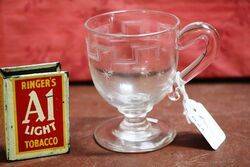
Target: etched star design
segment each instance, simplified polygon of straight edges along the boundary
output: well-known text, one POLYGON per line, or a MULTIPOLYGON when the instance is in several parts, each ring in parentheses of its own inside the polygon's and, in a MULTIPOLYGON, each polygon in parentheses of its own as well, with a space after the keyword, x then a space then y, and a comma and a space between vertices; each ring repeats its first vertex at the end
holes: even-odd
POLYGON ((113 71, 111 70, 107 71, 109 70, 104 70, 104 75, 105 79, 111 79, 109 78, 113 75, 113 71))

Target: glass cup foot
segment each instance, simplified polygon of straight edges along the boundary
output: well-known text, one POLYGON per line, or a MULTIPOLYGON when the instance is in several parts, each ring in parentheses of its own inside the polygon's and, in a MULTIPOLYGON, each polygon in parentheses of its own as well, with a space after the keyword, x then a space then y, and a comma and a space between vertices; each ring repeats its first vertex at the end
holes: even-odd
POLYGON ((124 129, 122 123, 124 121, 124 117, 117 117, 104 122, 95 129, 94 136, 98 144, 107 149, 118 152, 131 153, 147 152, 156 150, 161 148, 167 145, 173 141, 176 135, 176 131, 170 127, 166 123, 156 119, 151 118, 147 118, 145 122, 148 123, 144 127, 136 128, 135 129, 131 128, 124 129))

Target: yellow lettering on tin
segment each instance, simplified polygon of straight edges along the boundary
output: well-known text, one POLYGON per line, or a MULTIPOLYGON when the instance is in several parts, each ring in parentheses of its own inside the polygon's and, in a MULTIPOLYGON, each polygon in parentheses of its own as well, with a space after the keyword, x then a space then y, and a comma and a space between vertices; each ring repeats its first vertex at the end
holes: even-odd
POLYGON ((22 90, 25 89, 26 89, 26 82, 22 82, 21 86, 22 84, 22 90))
POLYGON ((50 81, 52 81, 52 87, 56 86, 56 79, 54 78, 50 81))
POLYGON ((29 89, 34 89, 35 87, 35 82, 34 81, 30 81, 29 84, 29 89))
POLYGON ((57 83, 56 80, 56 78, 52 78, 48 79, 49 78, 45 79, 39 79, 26 81, 22 81, 21 84, 21 88, 22 90, 29 89, 42 88, 51 87, 55 87, 57 83))
POLYGON ((58 144, 58 138, 56 137, 48 137, 50 138, 38 139, 26 141, 25 142, 24 140, 25 144, 26 149, 33 148, 48 146, 53 146, 58 144))
POLYGON ((47 79, 45 81, 45 87, 50 87, 50 81, 51 80, 47 79))

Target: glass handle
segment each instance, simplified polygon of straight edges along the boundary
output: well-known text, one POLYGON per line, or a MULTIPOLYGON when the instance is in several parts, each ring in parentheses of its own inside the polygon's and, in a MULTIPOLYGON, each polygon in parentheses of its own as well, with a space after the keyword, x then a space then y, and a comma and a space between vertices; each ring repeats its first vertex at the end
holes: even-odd
POLYGON ((211 64, 216 56, 218 48, 219 48, 219 35, 217 31, 214 27, 207 23, 201 22, 195 22, 190 24, 189 24, 183 28, 180 32, 178 37, 179 39, 179 43, 178 50, 181 51, 196 43, 198 41, 203 40, 205 43, 205 48, 199 57, 197 58, 188 66, 181 72, 181 76, 184 81, 188 82, 201 72, 211 64))

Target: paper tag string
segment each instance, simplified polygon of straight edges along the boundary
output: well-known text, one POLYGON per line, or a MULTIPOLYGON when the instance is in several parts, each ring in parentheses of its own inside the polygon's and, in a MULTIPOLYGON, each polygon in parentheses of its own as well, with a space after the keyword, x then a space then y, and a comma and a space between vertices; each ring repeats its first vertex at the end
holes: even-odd
POLYGON ((176 90, 176 97, 180 97, 179 92, 183 97, 182 103, 184 109, 183 114, 185 115, 186 119, 189 124, 193 123, 205 138, 213 149, 216 150, 224 141, 226 137, 223 131, 222 130, 210 114, 202 104, 194 100, 190 99, 185 89, 185 83, 182 79, 180 75, 180 72, 177 72, 175 82, 177 85, 175 92, 176 90))
POLYGON ((186 105, 187 100, 188 102, 189 97, 186 91, 185 87, 185 83, 182 79, 180 75, 180 72, 177 72, 176 75, 176 82, 177 86, 176 91, 180 91, 180 93, 181 93, 183 97, 183 101, 182 101, 184 109, 183 113, 185 116, 188 123, 191 124, 191 120, 189 118, 189 114, 186 105))

